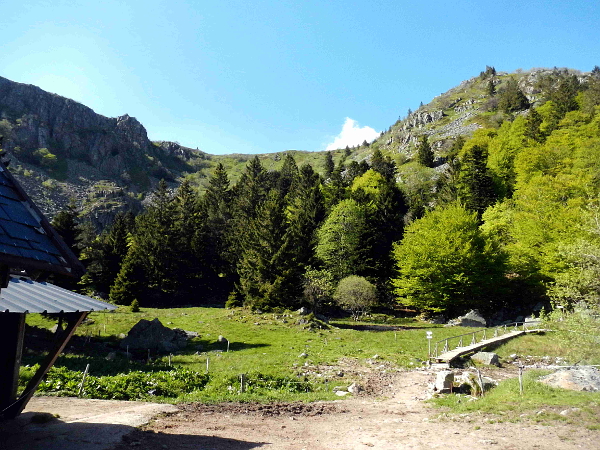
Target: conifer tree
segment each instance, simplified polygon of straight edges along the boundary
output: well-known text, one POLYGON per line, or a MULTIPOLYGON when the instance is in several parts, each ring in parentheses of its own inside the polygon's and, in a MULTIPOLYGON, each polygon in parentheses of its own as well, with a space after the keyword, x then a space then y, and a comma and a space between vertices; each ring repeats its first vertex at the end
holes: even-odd
POLYGON ((525 118, 525 124, 526 128, 524 133, 525 137, 527 137, 537 142, 542 142, 544 139, 544 135, 540 129, 540 125, 542 124, 543 120, 542 116, 537 112, 535 108, 531 108, 528 112, 525 118))
POLYGON ((331 177, 335 168, 335 164, 333 158, 332 152, 328 150, 325 154, 324 169, 324 175, 326 179, 331 177))
POLYGON ((433 167, 434 161, 434 154, 430 144, 429 144, 427 136, 423 135, 420 139, 417 148, 417 159, 418 163, 426 167, 433 167))
POLYGON ((104 294, 108 294, 111 286, 115 281, 128 250, 128 240, 134 228, 134 217, 132 212, 117 214, 110 227, 102 233, 88 246, 82 250, 80 257, 86 266, 87 270, 80 283, 86 288, 104 294))
POLYGON ((63 210, 56 214, 51 223, 53 227, 63 239, 63 240, 76 256, 79 256, 80 250, 77 246, 77 238, 79 233, 78 226, 79 223, 78 216, 74 202, 70 202, 68 206, 63 210))
POLYGON ((498 108, 508 114, 526 109, 529 107, 529 102, 527 98, 518 86, 517 82, 514 78, 510 78, 500 93, 499 96, 498 108))
POLYGON ((212 289, 217 293, 222 291, 226 293, 230 292, 236 279, 235 270, 235 260, 232 247, 234 237, 232 227, 232 195, 228 177, 223 165, 219 163, 209 181, 207 189, 201 201, 201 209, 206 225, 204 236, 204 251, 206 264, 208 272, 207 276, 212 289))
POLYGON ((384 157, 381 151, 377 148, 373 153, 371 160, 371 168, 378 172, 382 175, 388 180, 394 180, 396 173, 396 165, 389 156, 384 157))
POLYGON ((255 309, 266 309, 276 306, 284 306, 289 297, 289 270, 286 261, 287 255, 283 250, 284 235, 286 230, 283 200, 277 190, 273 189, 269 192, 266 200, 258 209, 255 217, 249 222, 247 231, 244 235, 241 245, 242 252, 238 266, 239 284, 239 290, 244 298, 244 304, 255 309))
POLYGON ((479 145, 474 145, 464 152, 461 161, 461 166, 458 181, 458 186, 459 196, 469 210, 476 212, 479 218, 480 218, 486 208, 494 202, 495 196, 492 177, 487 166, 487 153, 486 149, 479 145))

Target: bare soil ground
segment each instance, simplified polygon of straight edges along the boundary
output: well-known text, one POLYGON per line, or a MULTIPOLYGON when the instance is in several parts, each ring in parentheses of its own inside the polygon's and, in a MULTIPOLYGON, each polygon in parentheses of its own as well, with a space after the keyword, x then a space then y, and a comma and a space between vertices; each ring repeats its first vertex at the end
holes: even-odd
MULTIPOLYGON (((265 405, 230 403, 215 405, 191 404, 180 405, 177 412, 161 416, 149 424, 129 434, 112 450, 123 450, 136 447, 149 450, 180 449, 244 450, 257 448, 298 450, 367 449, 491 448, 498 449, 600 449, 600 433, 581 426, 558 423, 543 425, 526 419, 517 423, 490 423, 489 418, 478 414, 454 418, 450 420, 440 417, 440 411, 423 402, 427 394, 427 386, 436 378, 433 371, 420 371, 386 372, 379 367, 353 374, 366 389, 354 398, 331 402, 303 403, 278 403, 265 405)), ((512 371, 494 371, 493 377, 497 379, 512 376, 512 371)))

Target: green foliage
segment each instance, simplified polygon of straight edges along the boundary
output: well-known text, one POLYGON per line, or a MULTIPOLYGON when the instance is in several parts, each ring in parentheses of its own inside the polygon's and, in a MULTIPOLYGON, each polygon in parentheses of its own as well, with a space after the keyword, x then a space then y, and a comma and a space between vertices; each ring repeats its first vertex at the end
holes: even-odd
POLYGON ((520 111, 529 108, 529 102, 524 94, 518 86, 517 81, 513 78, 509 78, 499 93, 498 108, 508 114, 520 111))
POLYGON ((494 190, 493 179, 491 174, 487 166, 487 150, 483 147, 479 145, 474 145, 466 148, 461 155, 460 170, 457 182, 459 197, 468 209, 477 213, 480 218, 486 208, 492 204, 496 197, 494 190))
POLYGON ((371 309, 377 303, 377 296, 375 286, 363 277, 351 275, 341 279, 333 295, 334 300, 341 306, 351 311, 353 317, 357 320, 371 309))
POLYGON ((423 135, 420 139, 416 151, 416 159, 419 164, 425 167, 433 167, 434 163, 434 154, 430 144, 429 144, 427 136, 423 135))
POLYGON ((394 247, 394 256, 396 260, 398 275, 393 281, 400 303, 426 311, 454 314, 476 307, 489 308, 494 297, 492 292, 502 285, 502 278, 504 271, 504 257, 491 240, 486 240, 479 229, 476 214, 467 211, 459 204, 452 204, 430 212, 406 228, 404 238, 394 247))
POLYGON ((133 314, 134 313, 140 312, 140 308, 139 301, 136 299, 134 299, 131 304, 130 306, 130 310, 133 314))
MULTIPOLYGON (((118 400, 148 400, 160 398, 177 398, 184 394, 203 389, 209 380, 209 376, 184 368, 174 368, 168 371, 145 372, 137 371, 111 376, 100 376, 88 375, 81 395, 86 398, 118 400)), ((63 396, 77 396, 82 377, 80 372, 71 370, 64 367, 53 367, 38 388, 38 392, 63 396)), ((33 375, 39 366, 35 365, 27 368, 23 371, 21 381, 22 388, 33 375)))
POLYGON ((342 201, 336 205, 318 231, 318 244, 316 248, 316 254, 323 262, 325 266, 333 275, 337 281, 353 273, 359 273, 368 263, 366 259, 365 242, 367 231, 366 208, 360 205, 354 200, 350 199, 342 201))
POLYGON ((303 293, 304 298, 314 312, 318 312, 332 297, 335 286, 333 275, 329 271, 322 269, 315 269, 308 267, 304 275, 303 284, 304 288, 303 293))
POLYGON ((438 406, 450 408, 453 413, 471 413, 477 411, 494 414, 502 414, 502 421, 522 421, 524 416, 531 414, 535 420, 565 420, 557 412, 566 407, 577 407, 582 408, 582 419, 590 423, 597 423, 597 414, 600 409, 600 394, 596 393, 570 391, 551 387, 538 381, 539 377, 547 374, 547 372, 536 370, 524 372, 523 381, 524 396, 520 394, 519 382, 517 378, 512 378, 504 381, 476 401, 467 401, 463 395, 448 395, 432 399, 431 402, 438 406), (552 408, 557 413, 547 412, 542 415, 538 415, 541 408, 547 409, 552 408))

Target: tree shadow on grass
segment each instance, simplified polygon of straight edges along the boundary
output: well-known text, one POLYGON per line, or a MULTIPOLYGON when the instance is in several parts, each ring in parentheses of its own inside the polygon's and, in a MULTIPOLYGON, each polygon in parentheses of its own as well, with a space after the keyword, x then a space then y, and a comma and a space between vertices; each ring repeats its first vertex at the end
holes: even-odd
POLYGON ((373 331, 377 332, 394 331, 398 331, 416 329, 426 329, 422 327, 401 326, 397 325, 387 325, 365 324, 338 323, 331 323, 336 327, 342 329, 350 329, 358 331, 373 331))

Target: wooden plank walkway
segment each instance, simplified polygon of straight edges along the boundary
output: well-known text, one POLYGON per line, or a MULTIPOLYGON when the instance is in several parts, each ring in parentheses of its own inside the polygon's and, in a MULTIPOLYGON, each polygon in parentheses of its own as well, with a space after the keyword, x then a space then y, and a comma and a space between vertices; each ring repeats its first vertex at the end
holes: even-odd
POLYGON ((533 332, 544 331, 537 329, 531 330, 520 330, 509 332, 497 337, 490 338, 468 346, 460 347, 442 354, 433 358, 438 363, 443 363, 450 364, 452 361, 460 356, 473 352, 485 347, 502 342, 527 333, 533 332))

